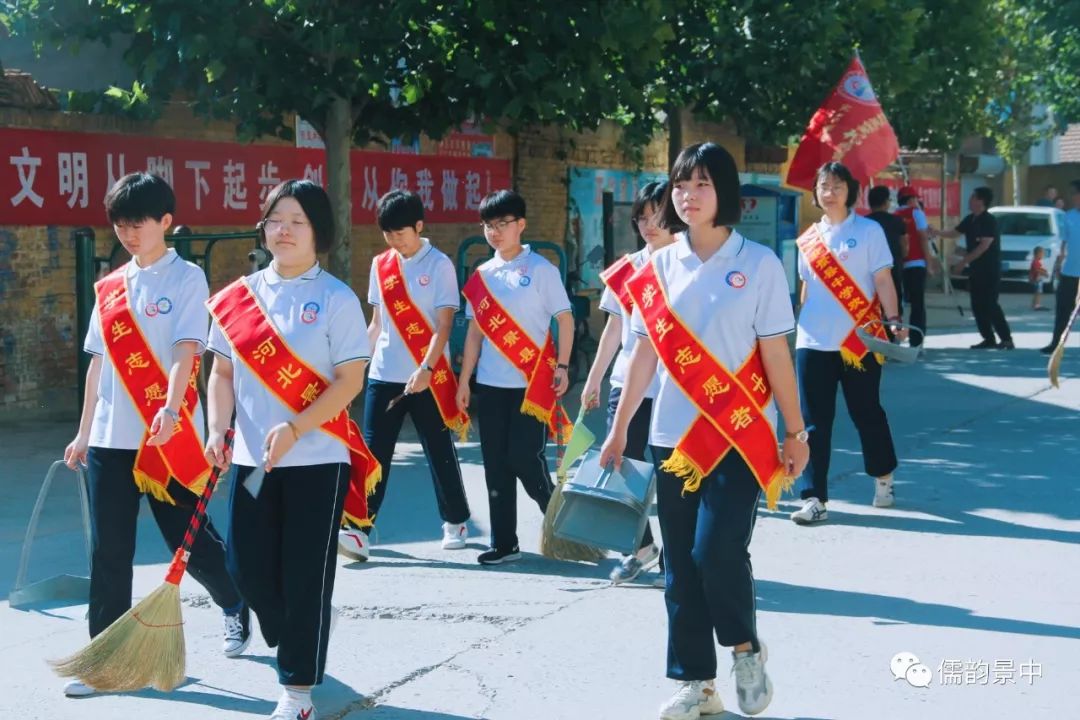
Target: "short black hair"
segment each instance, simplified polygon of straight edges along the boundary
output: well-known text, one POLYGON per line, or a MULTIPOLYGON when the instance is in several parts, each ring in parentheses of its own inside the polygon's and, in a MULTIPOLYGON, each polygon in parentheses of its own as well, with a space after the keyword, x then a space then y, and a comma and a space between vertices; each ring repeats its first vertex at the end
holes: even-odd
POLYGON ((378 226, 382 231, 387 232, 415 227, 418 223, 424 220, 424 209, 423 202, 419 195, 410 191, 398 189, 394 189, 383 195, 378 201, 376 208, 378 226))
POLYGON ((858 198, 859 184, 847 167, 839 162, 831 161, 823 164, 816 173, 813 192, 813 202, 816 207, 821 208, 817 195, 817 185, 824 176, 832 175, 844 181, 848 189, 846 205, 849 210, 854 206, 858 198))
POLYGON ((516 191, 504 189, 492 192, 482 199, 479 206, 479 213, 482 221, 487 221, 507 216, 511 216, 517 219, 526 219, 526 203, 524 198, 516 191))
POLYGON ((291 197, 297 200, 311 225, 314 233, 316 253, 324 253, 329 251, 333 242, 335 230, 334 219, 329 197, 321 186, 309 180, 291 179, 280 183, 271 190, 263 204, 261 220, 257 226, 261 242, 265 243, 264 223, 282 198, 291 197))
POLYGON ((1080 193, 1080 179, 1070 181, 1070 186, 1073 193, 1080 193))
POLYGON ((669 186, 665 193, 660 225, 672 231, 685 227, 678 215, 672 199, 672 190, 676 183, 691 179, 696 169, 711 180, 716 195, 717 211, 713 221, 713 226, 729 226, 737 224, 741 218, 741 187, 737 168, 734 158, 726 149, 712 142, 706 142, 685 147, 679 154, 669 174, 669 186))
POLYGON ((993 192, 990 187, 980 186, 973 189, 973 194, 980 199, 986 209, 988 209, 992 206, 993 200, 993 192))
POLYGON ((160 221, 164 215, 175 213, 175 195, 169 184, 159 176, 143 172, 135 172, 121 177, 110 189, 105 198, 105 207, 109 221, 113 224, 124 222, 134 223, 149 219, 160 221))
POLYGON ((868 203, 871 209, 885 205, 887 205, 890 199, 891 191, 887 186, 875 186, 868 191, 868 203))
POLYGON ((648 205, 653 205, 657 212, 662 212, 664 205, 664 198, 668 188, 668 181, 666 179, 648 182, 639 189, 634 199, 631 209, 631 226, 635 237, 642 239, 638 225, 638 220, 643 216, 648 205))

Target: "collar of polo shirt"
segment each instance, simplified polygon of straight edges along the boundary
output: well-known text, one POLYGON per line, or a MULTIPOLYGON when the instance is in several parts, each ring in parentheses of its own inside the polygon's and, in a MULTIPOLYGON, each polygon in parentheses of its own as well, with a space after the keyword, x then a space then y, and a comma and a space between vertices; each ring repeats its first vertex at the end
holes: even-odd
POLYGON ((523 242, 522 247, 522 252, 517 255, 516 257, 511 260, 507 261, 501 259, 497 252, 494 255, 492 259, 495 261, 495 265, 498 266, 516 263, 528 257, 531 253, 531 245, 523 242))
MULTIPOLYGON (((733 258, 738 256, 744 248, 746 240, 738 231, 732 229, 728 239, 709 259, 710 261, 716 258, 733 258)), ((690 243, 689 234, 684 232, 677 235, 675 252, 677 259, 684 260, 692 257, 699 260, 690 243)))
POLYGON ((179 259, 179 256, 173 248, 168 248, 165 254, 160 258, 149 266, 145 267, 138 266, 133 257, 128 264, 125 271, 126 277, 131 278, 140 272, 156 272, 161 270, 166 266, 179 259))
POLYGON ((846 218, 842 222, 835 225, 830 222, 827 216, 822 216, 821 225, 823 229, 837 229, 853 222, 857 214, 852 210, 850 210, 846 218))
POLYGON ((284 278, 277 273, 272 264, 267 266, 264 272, 264 279, 267 284, 272 285, 291 282, 299 280, 311 280, 316 278, 321 272, 321 268, 318 260, 310 269, 299 276, 295 278, 284 278))
POLYGON ((400 256, 404 264, 415 264, 424 258, 432 249, 430 242, 427 238, 420 237, 422 245, 413 256, 406 258, 399 253, 400 256))

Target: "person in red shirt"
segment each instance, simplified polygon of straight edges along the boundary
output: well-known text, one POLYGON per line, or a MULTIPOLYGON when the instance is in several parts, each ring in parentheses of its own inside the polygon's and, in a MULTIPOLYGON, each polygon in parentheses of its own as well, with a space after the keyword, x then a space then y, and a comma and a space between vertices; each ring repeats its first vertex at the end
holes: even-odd
POLYGON ((911 334, 910 342, 912 346, 921 345, 925 334, 926 322, 925 290, 927 274, 936 275, 940 272, 940 263, 931 249, 928 232, 929 224, 925 214, 919 206, 918 191, 912 186, 905 186, 898 189, 897 196, 899 208, 895 214, 903 220, 907 226, 908 248, 906 257, 903 264, 903 296, 910 308, 908 322, 922 332, 911 334))

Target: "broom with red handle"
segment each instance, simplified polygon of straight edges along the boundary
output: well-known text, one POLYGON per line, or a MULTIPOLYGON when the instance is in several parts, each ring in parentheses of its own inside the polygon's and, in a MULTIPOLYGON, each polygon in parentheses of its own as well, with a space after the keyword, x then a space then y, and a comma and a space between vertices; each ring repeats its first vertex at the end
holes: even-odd
MULTIPOLYGON (((206 516, 206 508, 218 481, 222 469, 214 467, 190 521, 181 546, 176 552, 170 565, 164 583, 99 634, 84 648, 69 658, 51 663, 58 675, 73 677, 99 691, 137 691, 150 686, 161 691, 172 691, 186 679, 186 655, 179 585, 186 570, 192 546, 206 516)), ((230 428, 225 437, 226 453, 231 446, 234 432, 230 428)))

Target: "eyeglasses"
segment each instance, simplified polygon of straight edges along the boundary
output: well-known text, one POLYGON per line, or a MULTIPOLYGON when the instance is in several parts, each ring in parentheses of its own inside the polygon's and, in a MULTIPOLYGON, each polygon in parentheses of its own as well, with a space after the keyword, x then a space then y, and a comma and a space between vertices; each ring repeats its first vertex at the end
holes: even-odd
POLYGON ((514 218, 510 219, 506 219, 494 221, 490 223, 486 222, 482 222, 481 225, 484 231, 488 231, 497 233, 501 233, 505 228, 517 222, 520 218, 514 218))
POLYGON ((298 231, 309 226, 308 222, 301 220, 294 220, 290 222, 274 219, 262 220, 260 224, 263 230, 268 233, 274 233, 279 232, 284 229, 288 229, 291 231, 298 231))
POLYGON ((839 194, 845 191, 847 187, 845 184, 820 184, 815 187, 820 195, 826 193, 833 194, 839 194))

